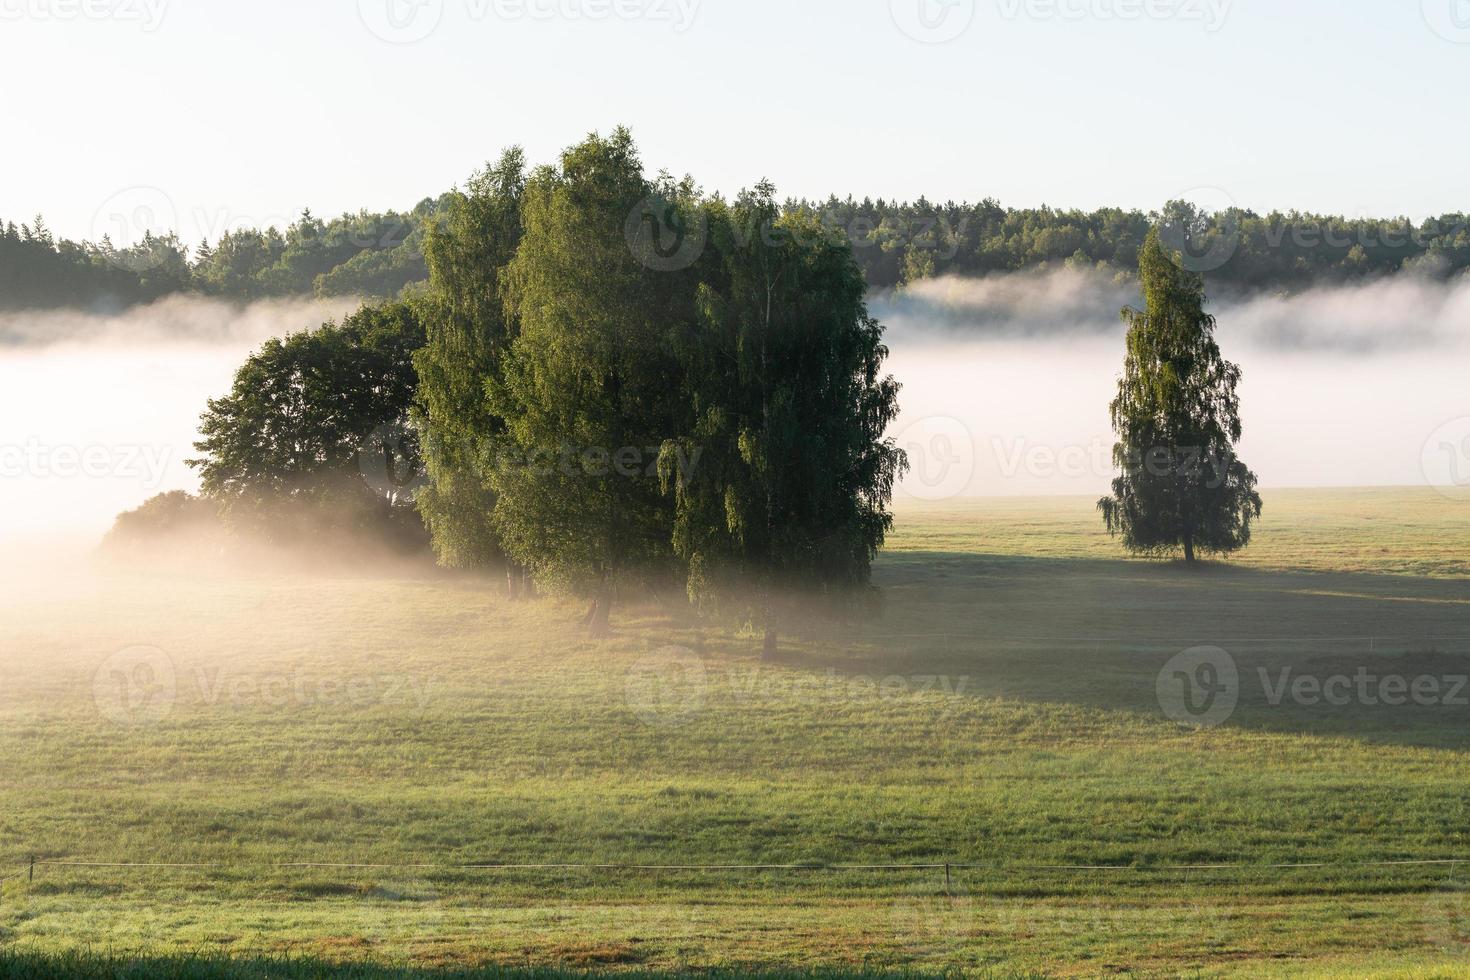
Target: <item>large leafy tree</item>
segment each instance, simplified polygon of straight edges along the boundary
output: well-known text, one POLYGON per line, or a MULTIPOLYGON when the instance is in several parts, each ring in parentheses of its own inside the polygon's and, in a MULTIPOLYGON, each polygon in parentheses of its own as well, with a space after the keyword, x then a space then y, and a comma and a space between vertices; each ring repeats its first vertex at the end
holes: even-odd
POLYGON ((780 597, 814 593, 849 596, 868 583, 871 561, 893 522, 888 507, 895 480, 906 465, 904 454, 883 434, 897 414, 898 383, 881 372, 886 355, 881 326, 866 312, 864 279, 845 238, 833 235, 807 212, 781 213, 769 183, 727 205, 714 200, 706 208, 715 261, 703 270, 696 327, 681 342, 692 429, 677 454, 665 453, 664 476, 677 477, 677 461, 700 455, 695 479, 669 479, 676 501, 674 548, 688 564, 691 599, 741 607, 764 625, 766 655, 777 650, 780 597))
POLYGON ((1237 390, 1240 368, 1223 358, 1215 336, 1215 318, 1204 311, 1205 299, 1202 277, 1186 270, 1164 248, 1156 231, 1149 235, 1140 255, 1140 275, 1146 308, 1122 312, 1129 326, 1124 370, 1110 411, 1118 439, 1113 455, 1121 473, 1113 482, 1113 493, 1098 503, 1109 532, 1120 536, 1128 550, 1158 556, 1182 549, 1186 562, 1194 562, 1198 553, 1227 553, 1244 547, 1250 540, 1252 522, 1263 510, 1255 475, 1234 453, 1242 431, 1237 390))
POLYGON ((416 381, 411 355, 423 343, 423 331, 412 311, 402 304, 365 308, 338 323, 268 341, 237 370, 231 394, 209 402, 200 424, 199 458, 188 461, 202 474, 202 493, 218 502, 229 524, 269 540, 290 543, 316 537, 319 532, 344 532, 397 544, 412 540, 416 519, 410 498, 421 472, 417 437, 408 422, 416 381))
MULTIPOLYGON (((440 562, 451 567, 488 567, 506 562, 491 522, 496 497, 489 473, 505 436, 506 425, 490 404, 490 390, 500 385, 503 358, 517 329, 516 318, 506 308, 503 277, 521 239, 520 203, 525 181, 524 157, 520 149, 510 149, 494 165, 474 175, 463 191, 454 193, 426 229, 423 243, 431 280, 419 303, 427 331, 427 345, 414 357, 419 375, 419 399, 429 482, 417 499, 440 562)), ((508 582, 514 587, 515 575, 507 568, 508 582)))
POLYGON ((506 420, 506 436, 491 472, 496 493, 493 527, 507 553, 546 581, 595 598, 587 620, 594 633, 604 633, 617 589, 625 582, 669 572, 671 515, 654 470, 659 446, 677 433, 681 392, 670 340, 682 316, 674 275, 652 271, 628 245, 626 225, 651 193, 630 135, 621 128, 605 139, 594 134, 563 153, 557 166, 537 169, 527 181, 522 204, 523 238, 507 274, 518 330, 495 390, 494 411, 506 420))

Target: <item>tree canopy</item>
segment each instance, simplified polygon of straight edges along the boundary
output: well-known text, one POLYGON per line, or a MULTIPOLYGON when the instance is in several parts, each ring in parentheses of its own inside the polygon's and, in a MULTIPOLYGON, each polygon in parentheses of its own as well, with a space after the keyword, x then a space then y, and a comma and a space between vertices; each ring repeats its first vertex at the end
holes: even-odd
MULTIPOLYGON (((1470 215, 1455 211, 1421 221, 1230 208, 1210 214, 1184 201, 1169 201, 1154 213, 1105 207, 1094 210, 1004 207, 992 198, 970 203, 832 197, 822 200, 786 200, 780 210, 814 215, 832 234, 846 238, 870 289, 885 289, 940 275, 972 276, 1065 266, 1095 268, 1132 277, 1147 233, 1157 226, 1220 246, 1204 270, 1212 288, 1239 291, 1292 291, 1322 284, 1360 281, 1406 271, 1445 279, 1470 270, 1470 215)), ((407 212, 359 212, 324 221, 306 211, 286 228, 233 227, 189 249, 173 232, 147 236, 131 247, 56 239, 39 218, 27 224, 0 223, 0 308, 127 306, 174 293, 199 293, 240 300, 306 294, 391 298, 429 277, 424 227, 462 194, 453 191, 424 200, 407 212)))
POLYGON ((1129 551, 1161 555, 1180 548, 1191 564, 1199 553, 1227 553, 1249 544, 1252 522, 1263 510, 1254 475, 1234 453, 1242 432, 1237 388, 1241 369, 1224 359, 1214 336, 1215 318, 1204 312, 1205 296, 1201 277, 1184 269, 1178 256, 1167 253, 1156 231, 1148 236, 1139 262, 1146 308, 1122 311, 1128 326, 1126 359, 1110 414, 1118 437, 1113 460, 1122 472, 1114 481, 1112 495, 1098 502, 1109 532, 1120 535, 1129 551))
POLYGON ((265 540, 287 543, 317 538, 326 532, 341 532, 384 541, 412 540, 418 521, 412 510, 412 492, 423 473, 417 436, 408 421, 417 381, 411 354, 423 344, 423 331, 412 311, 401 303, 364 308, 342 322, 268 341, 238 369, 230 395, 210 401, 200 423, 199 457, 188 462, 200 471, 203 495, 217 502, 227 523, 265 540))

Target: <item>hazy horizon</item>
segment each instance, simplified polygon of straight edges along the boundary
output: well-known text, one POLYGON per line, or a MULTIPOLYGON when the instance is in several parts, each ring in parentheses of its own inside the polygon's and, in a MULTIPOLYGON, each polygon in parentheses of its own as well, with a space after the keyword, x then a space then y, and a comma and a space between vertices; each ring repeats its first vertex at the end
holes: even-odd
MULTIPOLYGON (((890 431, 910 452, 913 469, 900 486, 894 504, 958 498, 1102 495, 1112 476, 1112 435, 1107 413, 1123 358, 1123 328, 1115 311, 1132 289, 1086 273, 1059 272, 922 283, 902 293, 874 295, 873 312, 886 323, 891 355, 887 367, 902 384, 902 414, 890 431)), ((29 423, 5 441, 7 469, 21 468, 0 534, 12 543, 68 540, 71 552, 95 545, 117 514, 167 490, 197 490, 197 477, 186 464, 206 400, 227 393, 236 367, 263 339, 310 327, 353 310, 356 301, 270 300, 242 306, 198 297, 177 296, 112 315, 67 311, 5 314, 0 329, 9 346, 0 364, 0 414, 29 423)), ((1454 482, 1434 473, 1431 437, 1464 420, 1459 367, 1470 337, 1459 311, 1470 304, 1470 283, 1435 284, 1402 276, 1375 284, 1310 291, 1305 299, 1261 296, 1212 305, 1225 355, 1241 364, 1244 436, 1239 449, 1267 489, 1408 486, 1454 482), (1422 329, 1410 338, 1397 326, 1395 308, 1408 308, 1422 329)))

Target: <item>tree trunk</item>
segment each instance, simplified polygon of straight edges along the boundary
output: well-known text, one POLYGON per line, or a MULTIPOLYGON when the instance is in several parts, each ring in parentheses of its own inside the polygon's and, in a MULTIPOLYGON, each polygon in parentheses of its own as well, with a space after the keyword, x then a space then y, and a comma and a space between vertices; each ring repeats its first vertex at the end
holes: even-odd
POLYGON ((1196 560, 1192 534, 1185 532, 1183 544, 1186 564, 1191 565, 1195 564, 1196 560))
POLYGON ((762 655, 762 660, 768 661, 774 659, 778 651, 779 642, 777 630, 774 625, 768 623, 765 628, 762 655))
POLYGON ((581 621, 583 627, 590 628, 596 622, 601 601, 600 596, 592 599, 587 611, 581 621))
POLYGON ((604 638, 611 635, 610 620, 610 613, 612 602, 611 591, 605 589, 596 601, 589 626, 589 634, 595 638, 604 638))
POLYGON ((512 601, 517 600, 517 586, 514 566, 507 564, 506 569, 506 590, 507 598, 512 601))

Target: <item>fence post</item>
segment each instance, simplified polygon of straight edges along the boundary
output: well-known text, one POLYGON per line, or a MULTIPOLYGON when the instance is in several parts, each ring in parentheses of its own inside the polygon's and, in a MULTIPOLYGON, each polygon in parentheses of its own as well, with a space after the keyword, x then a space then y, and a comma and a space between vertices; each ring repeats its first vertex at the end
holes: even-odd
POLYGON ((951 867, 949 863, 945 863, 945 885, 947 894, 952 894, 951 867))
POLYGON ((32 882, 34 881, 35 861, 34 855, 30 856, 28 881, 32 882))

